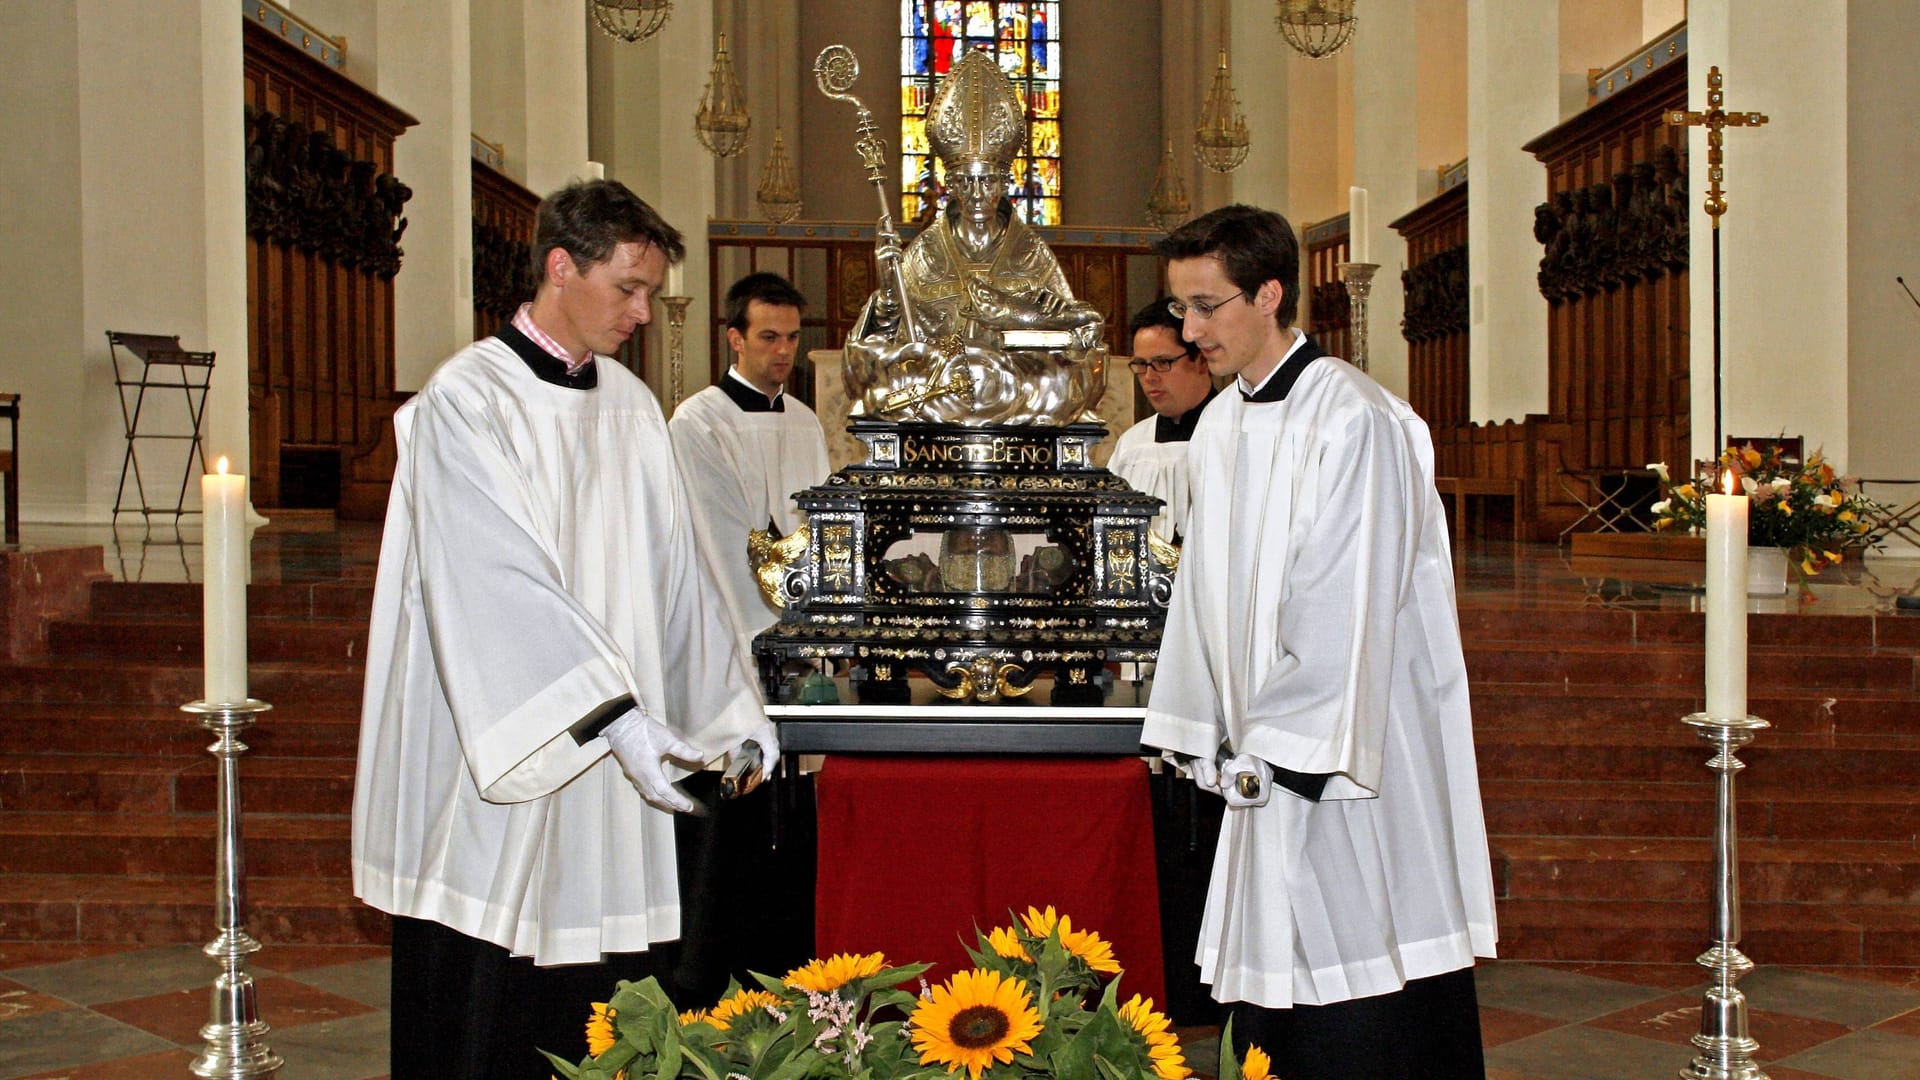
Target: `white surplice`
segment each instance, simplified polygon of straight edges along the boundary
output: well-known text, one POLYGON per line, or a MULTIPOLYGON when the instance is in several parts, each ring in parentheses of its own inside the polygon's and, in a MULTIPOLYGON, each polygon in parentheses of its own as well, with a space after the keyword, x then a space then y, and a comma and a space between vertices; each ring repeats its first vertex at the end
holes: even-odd
POLYGON ((1189 446, 1194 500, 1142 742, 1209 759, 1225 744, 1301 774, 1333 774, 1317 804, 1277 787, 1264 807, 1228 810, 1216 855, 1196 958, 1215 998, 1276 1008, 1334 1002, 1392 992, 1406 981, 1468 967, 1476 956, 1492 956, 1496 938, 1490 864, 1478 783, 1446 525, 1434 485, 1430 435, 1412 409, 1345 362, 1325 356, 1307 365, 1283 401, 1249 404, 1231 387, 1206 411, 1189 446))
POLYGON ((1136 423, 1118 438, 1107 468, 1138 490, 1162 499, 1165 504, 1152 520, 1150 529, 1170 542, 1177 534, 1185 537, 1190 500, 1187 461, 1188 441, 1155 442, 1158 417, 1151 416, 1136 423))
POLYGON ((767 528, 770 520, 783 536, 797 528, 805 518, 791 496, 826 480, 831 472, 823 429, 811 408, 784 394, 784 411, 745 412, 719 386, 708 386, 678 406, 669 425, 691 505, 695 531, 718 576, 741 634, 748 639, 774 622, 780 613, 763 595, 749 562, 746 541, 751 530, 767 528))
POLYGON ((715 759, 765 719, 755 682, 722 611, 711 573, 696 552, 663 414, 649 389, 619 364, 599 358, 597 388, 581 390, 543 382, 501 339, 489 337, 447 360, 394 419, 399 453, 375 588, 353 818, 353 870, 356 895, 383 911, 437 922, 545 965, 597 961, 604 953, 636 952, 679 935, 673 816, 645 803, 598 737, 579 745, 568 728, 626 694, 715 759))

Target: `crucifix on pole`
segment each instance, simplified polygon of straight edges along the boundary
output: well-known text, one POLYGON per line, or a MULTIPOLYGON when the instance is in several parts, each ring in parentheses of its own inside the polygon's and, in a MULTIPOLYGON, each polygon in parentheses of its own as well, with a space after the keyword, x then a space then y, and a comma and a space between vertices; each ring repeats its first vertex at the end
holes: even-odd
POLYGON ((1707 132, 1709 193, 1704 208, 1711 218, 1712 256, 1712 334, 1714 434, 1711 454, 1718 456, 1722 448, 1721 242, 1720 220, 1727 208, 1722 185, 1724 173, 1723 129, 1727 127, 1756 127, 1768 123, 1768 116, 1757 112, 1729 112, 1724 109, 1723 78, 1719 68, 1713 65, 1708 72, 1708 108, 1704 111, 1670 110, 1666 118, 1670 126, 1704 126, 1707 132))

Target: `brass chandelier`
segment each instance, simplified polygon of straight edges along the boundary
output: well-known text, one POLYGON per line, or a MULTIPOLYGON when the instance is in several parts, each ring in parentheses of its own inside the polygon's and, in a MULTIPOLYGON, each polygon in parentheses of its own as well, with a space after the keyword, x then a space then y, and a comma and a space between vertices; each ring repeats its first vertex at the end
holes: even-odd
POLYGON ((747 145, 751 122, 741 87, 736 75, 727 49, 725 32, 720 34, 708 81, 695 121, 697 138, 715 157, 726 158, 739 154, 747 145))
POLYGON ((777 125, 770 152, 756 194, 756 203, 764 219, 776 223, 785 223, 797 217, 802 207, 800 192, 791 162, 784 145, 783 133, 777 125))
POLYGON ((673 0, 590 0, 589 5, 595 25, 603 32, 622 41, 637 42, 652 36, 664 27, 672 11, 673 0))
POLYGON ((1210 170, 1225 173, 1235 170, 1245 161, 1250 149, 1250 137, 1248 127, 1230 80, 1225 46, 1220 49, 1218 66, 1204 105, 1195 135, 1195 154, 1199 161, 1210 170))
POLYGON ((1179 172, 1173 149, 1173 142, 1169 140, 1147 203, 1147 216, 1150 223, 1159 229, 1169 229, 1186 221, 1192 213, 1184 181, 1179 172))
POLYGON ((1355 0, 1278 0, 1278 11, 1275 19, 1278 30, 1291 47, 1309 58, 1324 58, 1337 52, 1351 40, 1356 24, 1354 12, 1355 0))

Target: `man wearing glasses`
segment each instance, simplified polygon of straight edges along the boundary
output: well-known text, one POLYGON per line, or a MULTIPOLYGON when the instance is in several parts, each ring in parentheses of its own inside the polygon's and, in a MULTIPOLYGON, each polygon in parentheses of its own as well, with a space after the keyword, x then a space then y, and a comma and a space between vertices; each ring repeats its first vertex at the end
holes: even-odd
POLYGON ((1182 321, 1168 310, 1169 298, 1162 297, 1142 308, 1132 319, 1133 355, 1128 365, 1157 416, 1135 424, 1119 437, 1108 467, 1138 490, 1162 499, 1165 504, 1150 526, 1161 537, 1177 543, 1184 535, 1189 500, 1186 449, 1202 411, 1216 394, 1209 371, 1196 346, 1181 339, 1182 321))
POLYGON ((1213 374, 1235 380, 1203 414, 1188 449, 1194 497, 1141 742, 1166 749, 1227 803, 1195 956, 1216 1000, 1233 1005, 1235 1051, 1257 1044, 1271 1055, 1273 1074, 1293 1080, 1451 1078, 1484 1076, 1472 965, 1492 954, 1496 937, 1490 862, 1478 785, 1446 523, 1434 484, 1430 434, 1409 406, 1293 328, 1299 276, 1298 244, 1289 222, 1269 210, 1229 205, 1182 226, 1158 243, 1185 338, 1197 345, 1213 374))

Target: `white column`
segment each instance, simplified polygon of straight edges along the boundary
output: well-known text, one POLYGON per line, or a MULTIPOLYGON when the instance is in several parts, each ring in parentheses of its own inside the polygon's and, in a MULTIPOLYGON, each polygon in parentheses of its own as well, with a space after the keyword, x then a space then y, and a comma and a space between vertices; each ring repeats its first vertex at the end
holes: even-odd
POLYGON ((1533 210, 1547 197, 1545 167, 1521 145, 1558 124, 1559 0, 1467 0, 1467 117, 1469 226, 1469 414, 1475 422, 1499 422, 1548 411, 1547 304, 1538 291, 1536 276, 1541 250, 1532 233, 1533 210))
POLYGON ((1360 20, 1353 44, 1353 184, 1369 190, 1369 260, 1379 265, 1369 303, 1368 361, 1371 375, 1386 388, 1404 397, 1409 391, 1408 348, 1400 329, 1405 306, 1400 276, 1406 268, 1406 243, 1388 224, 1416 207, 1419 195, 1418 51, 1415 0, 1371 0, 1360 8, 1360 20))
MULTIPOLYGON (((525 137, 525 182, 529 189, 542 196, 581 175, 588 153, 586 44, 587 20, 576 0, 534 0, 525 4, 524 29, 525 69, 521 76, 527 118, 525 137)), ((490 73, 475 71, 476 80, 491 77, 490 73)))
POLYGON ((385 45, 379 57, 377 94, 413 115, 419 123, 395 140, 395 175, 413 190, 403 213, 409 224, 401 242, 405 253, 395 284, 396 390, 417 389, 440 362, 472 340, 471 171, 472 96, 469 0, 378 0, 377 34, 385 45))
MULTIPOLYGON (((1724 74, 1727 110, 1767 114, 1767 126, 1725 130, 1725 189, 1728 211, 1721 220, 1723 429, 1724 435, 1798 434, 1842 468, 1849 468, 1849 130, 1848 5, 1823 6, 1821 19, 1806 19, 1805 7, 1782 0, 1694 0, 1689 13, 1689 106, 1705 108, 1708 70, 1717 64, 1724 74)), ((1704 129, 1692 128, 1689 141, 1693 457, 1713 457, 1712 228, 1703 208, 1707 186, 1707 139, 1704 129)))
POLYGON ((206 347, 218 353, 204 427, 209 466, 223 453, 229 458, 231 472, 250 472, 249 332, 245 194, 245 155, 242 21, 226 0, 200 0, 199 39, 202 204, 203 212, 206 347))
MULTIPOLYGON (((1292 53, 1273 25, 1274 4, 1257 0, 1232 0, 1230 7, 1229 72, 1249 128, 1252 145, 1245 162, 1227 177, 1231 202, 1256 205, 1287 214, 1289 192, 1289 57, 1292 53)), ((1207 66, 1200 103, 1205 104, 1205 86, 1210 86, 1217 63, 1217 40, 1214 51, 1215 64, 1207 66)))

